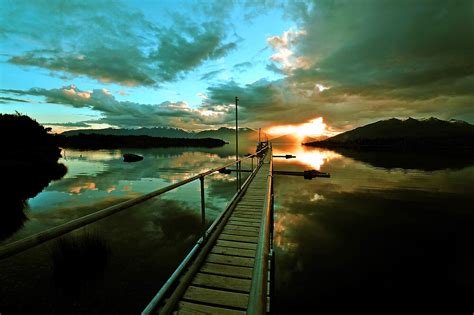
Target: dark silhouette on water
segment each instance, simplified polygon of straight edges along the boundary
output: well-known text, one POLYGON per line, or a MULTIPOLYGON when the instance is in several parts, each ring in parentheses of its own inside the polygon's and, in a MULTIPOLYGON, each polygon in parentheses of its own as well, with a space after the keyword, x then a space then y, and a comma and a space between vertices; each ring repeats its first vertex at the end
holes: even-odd
POLYGON ((325 140, 306 143, 303 145, 318 147, 329 148, 349 157, 372 165, 376 167, 389 168, 416 169, 426 171, 432 171, 446 169, 460 169, 474 164, 472 157, 474 150, 474 125, 461 121, 445 121, 434 118, 419 120, 411 118, 404 120, 392 118, 357 128, 343 133, 325 140))
MULTIPOLYGON (((198 132, 188 131, 179 128, 159 127, 153 127, 155 128, 119 129, 115 128, 95 129, 85 129, 71 130, 61 133, 62 136, 76 136, 82 134, 114 135, 115 136, 146 136, 162 138, 208 138, 221 139, 227 142, 231 142, 235 141, 235 129, 224 127, 217 129, 202 130, 198 132)), ((255 140, 255 130, 248 128, 239 128, 239 138, 251 139, 255 140)))
POLYGON ((89 134, 81 134, 77 135, 71 136, 56 135, 55 138, 59 146, 80 149, 88 149, 92 150, 97 149, 137 148, 171 147, 205 147, 210 148, 223 146, 225 143, 223 140, 210 138, 201 138, 197 139, 189 138, 169 138, 161 137, 139 136, 119 136, 111 135, 89 134))
POLYGON ((473 150, 435 150, 423 151, 421 150, 415 151, 400 150, 396 151, 385 148, 381 149, 371 148, 343 148, 339 147, 331 149, 345 156, 371 165, 375 167, 390 169, 402 169, 428 171, 435 171, 447 169, 462 169, 469 166, 474 165, 473 150))
POLYGON ((438 149, 442 148, 447 149, 461 149, 474 150, 474 126, 466 122, 457 120, 445 121, 433 118, 423 120, 418 120, 411 118, 406 120, 392 119, 380 121, 354 129, 324 140, 305 143, 305 145, 312 146, 330 148, 353 148, 366 149, 375 148, 379 149, 383 148, 414 151, 438 149))
POLYGON ((123 161, 126 162, 137 162, 143 160, 143 156, 138 155, 129 153, 127 153, 123 155, 123 161))
POLYGON ((26 200, 35 196, 45 188, 53 180, 59 179, 66 174, 67 168, 62 164, 56 163, 61 155, 53 136, 49 133, 50 129, 42 126, 30 117, 18 113, 14 115, 6 114, 0 114, 0 143, 2 150, 0 157, 0 169, 2 176, 2 180, 0 184, 0 195, 2 202, 0 213, 0 240, 7 238, 21 228, 27 219, 26 215, 23 211, 26 205, 26 200))

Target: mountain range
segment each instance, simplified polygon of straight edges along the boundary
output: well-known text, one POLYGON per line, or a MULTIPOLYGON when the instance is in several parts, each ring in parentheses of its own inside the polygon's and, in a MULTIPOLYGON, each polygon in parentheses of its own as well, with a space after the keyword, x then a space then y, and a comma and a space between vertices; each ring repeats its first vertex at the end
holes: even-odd
MULTIPOLYGON (((87 135, 91 134, 104 135, 129 136, 147 136, 156 137, 179 138, 214 138, 223 140, 227 142, 235 142, 235 129, 223 127, 219 128, 219 129, 205 130, 198 132, 187 131, 179 128, 156 127, 154 128, 124 129, 107 128, 105 129, 81 129, 66 131, 60 134, 64 136, 75 136, 81 134, 87 135)), ((249 128, 239 128, 239 138, 243 139, 253 140, 258 138, 257 131, 249 128)))
POLYGON ((402 120, 394 118, 375 122, 337 135, 333 137, 320 141, 314 141, 305 143, 305 145, 322 147, 367 148, 406 148, 415 149, 420 148, 461 147, 470 149, 474 148, 474 126, 464 121, 456 120, 445 121, 433 117, 419 120, 412 118, 402 120))

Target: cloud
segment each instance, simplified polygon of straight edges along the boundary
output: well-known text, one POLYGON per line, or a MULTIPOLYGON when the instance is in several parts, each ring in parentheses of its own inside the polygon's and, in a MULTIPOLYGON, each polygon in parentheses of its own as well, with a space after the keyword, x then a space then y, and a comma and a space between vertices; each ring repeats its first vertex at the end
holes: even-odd
POLYGON ((392 94, 389 96, 411 99, 433 97, 449 93, 450 86, 457 85, 456 94, 466 94, 474 72, 474 65, 471 58, 474 50, 474 38, 468 34, 472 33, 473 6, 471 1, 450 2, 434 0, 426 2, 399 1, 395 2, 385 1, 345 1, 335 2, 317 1, 310 5, 293 6, 294 15, 306 32, 305 39, 297 42, 297 51, 309 60, 312 66, 307 69, 302 69, 294 76, 299 80, 321 80, 325 82, 332 82, 346 93, 353 94, 392 94), (439 86, 449 87, 439 91, 439 86))
POLYGON ((219 74, 225 71, 224 69, 221 69, 212 71, 206 73, 201 76, 200 80, 208 80, 215 77, 219 74))
POLYGON ((51 70, 59 76, 70 75, 87 76, 105 83, 113 82, 126 86, 153 86, 165 82, 177 80, 206 61, 221 58, 236 48, 236 42, 227 40, 225 23, 220 19, 212 19, 196 21, 191 18, 185 18, 177 14, 169 13, 172 26, 159 25, 148 20, 142 13, 132 9, 119 2, 105 0, 92 2, 36 1, 15 1, 4 7, 0 16, 0 37, 7 43, 21 44, 26 50, 16 52, 8 58, 8 62, 22 66, 31 66, 51 70))
POLYGON ((126 101, 118 101, 107 89, 95 89, 91 91, 80 90, 76 85, 71 85, 56 89, 33 88, 28 90, 20 90, 6 89, 0 90, 0 92, 5 94, 39 96, 44 98, 44 102, 52 104, 57 104, 79 108, 88 108, 96 111, 102 114, 101 118, 95 121, 88 121, 84 123, 103 123, 121 127, 140 127, 173 126, 186 129, 202 129, 207 128, 224 123, 227 119, 230 106, 202 106, 196 109, 191 107, 184 101, 172 102, 166 101, 159 104, 143 104, 126 101))
POLYGON ((234 70, 240 71, 244 71, 251 67, 252 67, 253 64, 250 62, 244 62, 236 64, 233 67, 234 70))
POLYGON ((7 97, 0 97, 0 103, 9 103, 13 102, 26 103, 31 103, 29 102, 31 101, 22 99, 7 97))
MULTIPOLYGON (((290 73, 296 69, 308 69, 310 66, 310 62, 306 57, 302 56, 295 56, 292 50, 294 45, 299 41, 302 36, 306 35, 306 31, 303 29, 298 30, 294 30, 291 28, 282 34, 282 36, 270 36, 267 38, 267 42, 272 49, 276 51, 270 58, 275 63, 281 64, 281 68, 277 68, 277 72, 290 73)), ((268 69, 272 69, 271 65, 268 69)))
POLYGON ((85 122, 74 122, 56 123, 49 123, 45 122, 47 123, 42 123, 43 125, 52 126, 70 127, 78 127, 83 128, 81 127, 88 128, 91 126, 91 125, 85 122))
POLYGON ((250 124, 254 127, 303 122, 322 115, 331 127, 347 129, 377 120, 393 117, 426 117, 435 116, 446 119, 457 118, 473 122, 474 68, 472 57, 474 50, 474 37, 467 35, 472 33, 473 7, 471 1, 461 1, 454 3, 434 0, 430 2, 397 1, 313 1, 291 2, 285 6, 286 12, 296 21, 297 26, 280 35, 267 37, 268 46, 275 51, 267 68, 283 75, 283 79, 272 81, 262 80, 244 86, 232 81, 208 87, 206 104, 212 105, 232 103, 233 97, 239 95, 243 123, 250 124))

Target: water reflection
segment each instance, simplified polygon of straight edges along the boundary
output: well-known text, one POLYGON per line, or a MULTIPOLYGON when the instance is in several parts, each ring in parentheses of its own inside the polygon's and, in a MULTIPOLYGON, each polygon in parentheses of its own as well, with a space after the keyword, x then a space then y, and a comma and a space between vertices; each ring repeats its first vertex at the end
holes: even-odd
POLYGON ((293 166, 297 164, 317 170, 321 170, 321 168, 324 164, 329 162, 333 160, 341 159, 343 156, 331 150, 319 148, 315 149, 313 148, 309 148, 295 143, 293 144, 275 145, 273 151, 273 155, 282 155, 291 154, 296 156, 296 160, 287 159, 279 158, 279 162, 283 165, 293 166))
MULTIPOLYGON (((305 307, 317 312, 332 314, 360 310, 367 312, 384 313, 397 312, 408 309, 426 312, 431 310, 451 312, 456 309, 467 311, 471 310, 474 293, 474 254, 471 249, 474 238, 474 220, 472 188, 474 177, 474 167, 425 171, 374 167, 370 164, 341 155, 337 158, 324 160, 323 171, 331 172, 331 177, 305 181, 297 177, 275 176, 275 230, 277 291, 275 308, 280 315, 304 312, 305 307)), ((304 158, 298 162, 298 158, 286 161, 275 159, 276 169, 299 168, 305 163, 304 158)), ((316 155, 323 155, 325 150, 316 149, 316 155)), ((288 151, 285 146, 280 152, 291 153, 298 151, 288 151)), ((394 161, 398 157, 392 153, 394 161)))
POLYGON ((49 164, 21 164, 15 165, 15 163, 8 162, 6 163, 0 163, 0 171, 2 174, 2 182, 0 185, 0 199, 2 203, 0 214, 0 241, 9 237, 15 233, 24 226, 28 219, 24 211, 28 208, 27 199, 34 197, 50 184, 51 181, 60 179, 67 171, 66 167, 62 164, 51 163, 49 164))
MULTIPOLYGON (((133 152, 145 157, 143 161, 136 163, 124 163, 121 156, 129 150, 113 150, 81 151, 71 150, 63 151, 64 158, 60 161, 66 164, 69 171, 63 179, 53 183, 37 196, 28 200, 30 221, 14 235, 4 241, 6 243, 54 226, 124 200, 130 199, 187 178, 198 173, 227 163, 236 158, 232 155, 218 154, 212 149, 208 152, 194 152, 186 148, 180 150, 173 148, 168 149, 138 149, 133 152)), ((209 218, 215 217, 222 209, 228 199, 235 191, 234 176, 216 174, 206 178, 205 184, 206 190, 206 202, 209 210, 207 214, 209 218), (219 186, 215 190, 222 193, 212 194, 214 186, 219 186)), ((193 182, 164 195, 163 199, 177 200, 187 203, 199 211, 199 182, 193 182)))
MULTIPOLYGON (((7 313, 42 313, 46 314, 93 313, 135 314, 140 312, 167 279, 197 239, 202 228, 200 210, 200 193, 199 180, 134 207, 92 224, 69 235, 80 238, 91 233, 94 237, 92 242, 72 241, 60 247, 60 253, 54 242, 49 242, 0 262, 0 311, 7 313), (98 255, 92 261, 101 265, 99 269, 87 265, 92 252, 98 255), (98 244, 107 244, 107 256, 101 248, 98 244)), ((64 161, 71 171, 61 180, 53 183, 37 196, 29 200, 29 220, 22 229, 3 242, 7 243, 66 222, 105 207, 159 188, 197 173, 229 162, 234 156, 212 152, 192 152, 188 149, 174 150, 149 149, 134 151, 146 158, 142 161, 134 164, 122 163, 122 151, 67 151, 64 161)), ((217 174, 205 177, 207 226, 220 213, 235 191, 235 177, 231 175, 217 174)))
MULTIPOLYGON (((474 167, 431 171, 385 168, 332 151, 288 145, 275 147, 275 154, 294 154, 298 158, 289 160, 275 158, 275 170, 301 170, 312 168, 331 173, 331 178, 319 178, 308 181, 298 177, 275 176, 275 199, 276 293, 274 308, 280 314, 306 313, 307 308, 320 313, 336 313, 360 310, 387 313, 398 308, 427 310, 455 306, 465 310, 472 310, 471 298, 474 294, 474 254, 471 249, 474 238, 474 222, 472 184, 474 177, 474 167)), ((64 284, 54 282, 54 264, 47 244, 0 262, 0 306, 5 313, 33 313, 58 314, 69 313, 73 304, 77 313, 139 313, 172 272, 195 241, 201 228, 200 216, 199 183, 195 182, 148 202, 95 223, 87 227, 108 245, 110 252, 103 270, 79 286, 87 289, 75 294, 68 294, 64 284)), ((135 150, 146 159, 136 164, 123 163, 121 150, 96 152, 68 151, 65 162, 71 171, 61 180, 51 183, 41 194, 29 200, 29 222, 8 241, 63 223, 114 203, 134 197, 232 160, 233 155, 215 151, 169 150, 135 150)), ((208 224, 235 192, 235 176, 216 173, 205 180, 208 224)), ((81 229, 78 234, 88 232, 81 229)))
MULTIPOLYGON (((469 166, 474 165, 474 152, 470 150, 452 150, 410 151, 400 150, 396 151, 384 150, 353 149, 335 148, 335 151, 345 156, 371 165, 377 167, 388 169, 396 169, 394 168, 427 171, 434 171, 446 169, 461 169, 469 166)), ((319 151, 323 149, 316 149, 319 151)))

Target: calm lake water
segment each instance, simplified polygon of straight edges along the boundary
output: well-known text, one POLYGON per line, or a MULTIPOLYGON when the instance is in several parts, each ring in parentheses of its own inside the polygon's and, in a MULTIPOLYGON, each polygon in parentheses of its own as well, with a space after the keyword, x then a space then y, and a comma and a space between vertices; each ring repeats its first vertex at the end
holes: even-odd
MULTIPOLYGON (((331 178, 305 180, 301 177, 275 176, 275 207, 276 293, 273 303, 275 313, 284 314, 302 313, 305 306, 313 313, 338 313, 343 310, 361 310, 385 313, 393 310, 434 309, 465 310, 470 314, 474 309, 474 214, 473 205, 474 162, 471 157, 456 155, 422 156, 418 155, 350 152, 339 152, 286 144, 275 144, 274 154, 292 153, 298 157, 291 160, 275 159, 275 170, 296 170, 317 169, 331 173, 331 178)), ((199 180, 138 206, 131 208, 72 233, 76 237, 91 235, 107 246, 107 256, 101 269, 88 273, 86 265, 62 272, 60 280, 54 257, 57 241, 49 242, 0 262, 0 314, 7 314, 138 314, 144 308, 196 241, 201 227, 199 180)), ((232 148, 225 147, 218 149, 149 149, 132 151, 146 157, 143 161, 129 164, 122 162, 122 154, 131 150, 67 151, 62 161, 68 168, 68 174, 60 180, 52 182, 44 191, 28 201, 27 220, 17 232, 0 243, 5 244, 82 216, 107 206, 157 189, 233 160, 232 148)), ((219 214, 235 192, 235 175, 216 174, 206 178, 206 200, 208 224, 219 214)))

